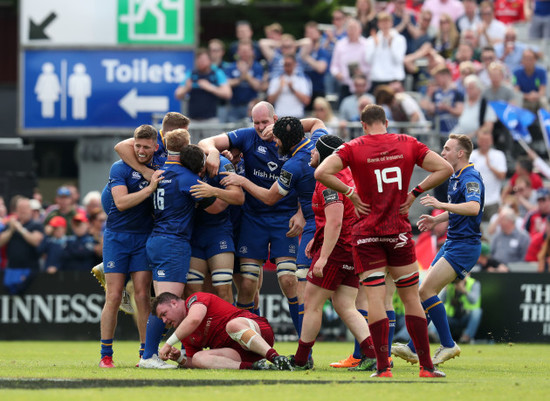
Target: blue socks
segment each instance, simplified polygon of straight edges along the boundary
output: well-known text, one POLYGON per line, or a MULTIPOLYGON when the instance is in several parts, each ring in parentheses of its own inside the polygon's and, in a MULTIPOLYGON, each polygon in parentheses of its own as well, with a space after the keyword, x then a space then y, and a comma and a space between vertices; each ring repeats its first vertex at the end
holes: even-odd
POLYGON ((143 356, 144 351, 145 347, 145 343, 140 343, 139 353, 139 357, 142 358, 143 356))
POLYGON ((113 355, 113 351, 112 347, 113 343, 113 339, 101 339, 101 358, 105 357, 106 356, 111 356, 113 355))
POLYGON ((289 310, 292 321, 298 335, 298 339, 301 335, 301 321, 299 311, 300 307, 298 303, 298 298, 296 297, 292 297, 294 298, 287 298, 287 299, 289 306, 289 310))
POLYGON ((143 354, 143 359, 147 359, 151 358, 154 354, 158 354, 158 348, 164 332, 165 332, 165 325, 161 319, 151 314, 150 313, 148 320, 146 330, 146 335, 145 348, 143 354))
POLYGON ((436 328, 439 335, 441 344, 445 347, 449 348, 454 346, 454 341, 451 334, 446 312, 444 305, 437 295, 428 299, 422 303, 422 305, 427 313, 428 313, 433 323, 436 328))
POLYGON ((395 311, 391 310, 386 311, 386 313, 389 320, 389 324, 388 345, 388 356, 391 357, 391 349, 393 338, 395 333, 396 319, 395 311))
MULTIPOLYGON (((359 343, 356 338, 355 341, 354 346, 353 357, 356 359, 360 359, 362 355, 361 348, 359 343)), ((358 310, 365 319, 367 322, 368 325, 368 313, 367 311, 362 309, 358 309, 358 310)))

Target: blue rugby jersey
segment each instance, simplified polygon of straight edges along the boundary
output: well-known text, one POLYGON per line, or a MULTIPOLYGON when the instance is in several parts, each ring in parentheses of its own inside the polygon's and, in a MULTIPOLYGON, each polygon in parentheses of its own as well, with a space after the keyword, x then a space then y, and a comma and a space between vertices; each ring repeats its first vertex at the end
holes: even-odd
POLYGON ((477 216, 465 216, 449 212, 449 224, 447 238, 451 240, 464 239, 479 240, 481 237, 480 227, 484 205, 485 191, 483 181, 479 172, 475 169, 473 164, 469 164, 449 178, 448 194, 448 202, 455 204, 473 201, 480 203, 480 210, 477 216))

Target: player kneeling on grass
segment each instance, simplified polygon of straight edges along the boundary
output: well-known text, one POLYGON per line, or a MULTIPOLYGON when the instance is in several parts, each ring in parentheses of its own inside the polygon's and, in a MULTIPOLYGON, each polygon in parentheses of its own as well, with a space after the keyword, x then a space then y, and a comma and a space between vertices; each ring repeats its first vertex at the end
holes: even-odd
POLYGON ((164 360, 170 359, 176 361, 183 367, 191 368, 214 369, 292 370, 289 360, 285 356, 281 356, 272 348, 274 341, 274 333, 267 320, 244 310, 239 309, 215 295, 201 292, 194 293, 185 301, 176 295, 166 292, 153 299, 152 312, 167 325, 177 328, 159 352, 159 357, 164 360), (179 342, 184 344, 185 354, 173 346, 179 342))

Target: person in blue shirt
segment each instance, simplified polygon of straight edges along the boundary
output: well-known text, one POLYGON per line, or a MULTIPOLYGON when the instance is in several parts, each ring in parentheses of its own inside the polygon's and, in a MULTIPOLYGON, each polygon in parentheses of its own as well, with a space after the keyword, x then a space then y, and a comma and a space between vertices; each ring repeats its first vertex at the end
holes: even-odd
POLYGON ((83 213, 78 213, 72 218, 73 235, 67 236, 66 241, 66 245, 62 254, 62 269, 75 271, 77 270, 84 271, 89 271, 96 261, 96 251, 98 244, 94 238, 89 232, 89 222, 87 216, 83 213))
POLYGON ((534 50, 530 49, 524 49, 522 57, 522 66, 513 72, 512 82, 516 90, 522 94, 523 103, 523 107, 531 111, 536 113, 538 109, 547 105, 546 96, 547 73, 545 68, 536 65, 538 57, 534 50))
POLYGON ((298 290, 299 298, 302 305, 303 301, 302 296, 306 281, 306 275, 312 260, 305 255, 305 248, 315 233, 315 219, 311 204, 312 195, 315 188, 314 170, 309 164, 311 153, 318 138, 327 133, 323 121, 313 118, 301 120, 294 117, 282 117, 273 125, 273 138, 278 148, 279 154, 290 157, 283 165, 278 179, 268 188, 264 188, 255 184, 245 177, 230 173, 221 183, 240 185, 250 194, 267 205, 274 205, 292 191, 297 193, 302 213, 306 222, 301 238, 296 262, 297 268, 296 274, 299 284, 298 290), (311 140, 305 137, 305 130, 313 133, 311 140))
MULTIPOLYGON (((442 157, 450 163, 455 172, 449 179, 447 202, 440 202, 435 197, 427 195, 420 200, 423 205, 446 211, 435 217, 425 214, 420 217, 417 226, 422 231, 429 231, 437 224, 449 220, 447 239, 433 260, 426 276, 421 283, 419 290, 423 306, 428 316, 428 325, 431 318, 440 337, 441 345, 435 353, 432 364, 437 365, 459 355, 461 350, 452 338, 445 308, 438 295, 446 286, 457 278, 464 279, 476 263, 481 252, 481 234, 480 227, 483 211, 485 195, 485 188, 480 174, 469 161, 473 146, 470 138, 465 135, 450 134, 442 152, 442 157)), ((392 347, 392 353, 412 363, 417 363, 418 357, 410 341, 409 344, 397 344, 392 347)))
MULTIPOLYGON (((254 308, 254 298, 258 289, 261 267, 268 258, 274 259, 277 266, 277 273, 279 284, 283 293, 287 298, 293 323, 297 331, 299 330, 299 307, 297 295, 296 258, 298 251, 298 237, 302 232, 305 223, 302 213, 298 211, 298 201, 296 191, 291 190, 288 195, 270 207, 247 192, 242 210, 241 227, 237 249, 237 254, 240 259, 240 288, 237 299, 237 307, 250 310, 254 308)), ((255 184, 263 188, 270 188, 279 178, 282 165, 288 160, 287 156, 279 155, 277 147, 272 137, 272 128, 277 119, 272 105, 267 102, 259 102, 251 111, 254 128, 244 128, 204 139, 198 143, 208 156, 206 164, 209 175, 216 175, 219 170, 219 152, 235 148, 242 152, 246 177, 255 184)))
MULTIPOLYGON (((234 251, 233 228, 230 213, 230 207, 218 214, 211 214, 199 209, 196 213, 191 243, 192 254, 186 289, 186 294, 190 295, 196 292, 202 292, 206 273, 210 271, 212 284, 215 294, 230 303, 234 302, 232 287, 234 264, 234 251)), ((199 198, 218 198, 230 205, 243 205, 245 197, 242 189, 236 185, 223 186, 220 182, 224 177, 223 172, 235 172, 235 166, 225 157, 220 155, 220 166, 218 175, 211 177, 205 175, 202 180, 191 187, 190 193, 199 198)))
MULTIPOLYGON (((143 176, 121 160, 114 163, 109 173, 108 191, 110 195, 105 197, 105 205, 108 216, 104 236, 103 259, 106 287, 106 297, 101 319, 101 356, 100 367, 109 368, 114 367, 112 359, 113 351, 112 346, 118 312, 127 275, 131 274, 135 290, 134 297, 138 313, 137 325, 142 345, 145 339, 145 328, 150 309, 150 297, 151 275, 146 259, 145 245, 152 228, 153 220, 150 196, 156 188, 161 178, 162 170, 158 170, 153 174, 150 185, 143 176)), ((150 163, 158 146, 156 142, 157 132, 155 128, 149 125, 143 125, 134 130, 134 154, 139 163, 146 165, 150 163)))
POLYGON ((217 104, 220 99, 229 100, 232 96, 232 91, 224 72, 213 64, 207 49, 203 48, 199 48, 195 53, 195 67, 192 71, 188 71, 184 79, 175 92, 175 97, 179 100, 183 100, 189 94, 188 115, 191 120, 218 122, 217 113, 217 104))
MULTIPOLYGON (((220 213, 227 207, 227 203, 215 198, 199 198, 190 193, 191 188, 200 178, 198 174, 204 170, 205 157, 203 151, 195 145, 186 145, 177 137, 182 135, 178 129, 166 134, 168 157, 162 171, 163 175, 153 195, 154 223, 151 234, 146 243, 147 258, 152 269, 155 294, 169 292, 181 297, 184 291, 191 257, 191 247, 190 243, 196 206, 212 214, 220 213)), ((139 368, 156 369, 176 368, 158 358, 158 346, 162 337, 165 327, 159 318, 150 313, 147 325, 144 353, 138 364, 139 368)))

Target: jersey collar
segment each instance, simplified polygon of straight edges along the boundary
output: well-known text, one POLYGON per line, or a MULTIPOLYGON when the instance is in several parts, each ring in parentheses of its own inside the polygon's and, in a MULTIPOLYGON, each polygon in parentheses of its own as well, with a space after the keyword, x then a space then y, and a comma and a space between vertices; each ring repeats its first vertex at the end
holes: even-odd
POLYGON ((300 142, 297 147, 292 154, 291 157, 295 156, 295 155, 298 151, 304 147, 309 143, 311 142, 311 140, 307 138, 306 138, 300 142))
POLYGON ((472 163, 468 164, 461 169, 456 175, 457 178, 460 177, 460 176, 465 169, 469 167, 473 167, 474 165, 475 164, 472 163))

